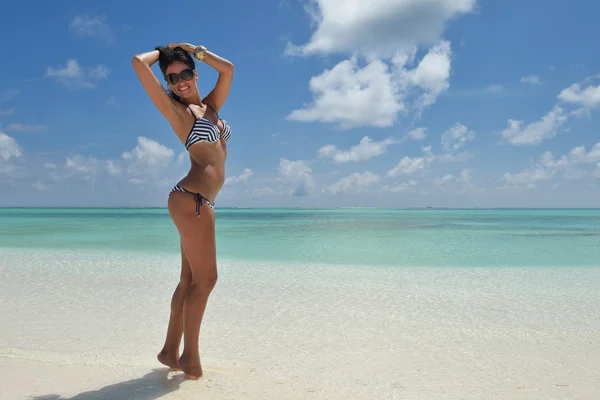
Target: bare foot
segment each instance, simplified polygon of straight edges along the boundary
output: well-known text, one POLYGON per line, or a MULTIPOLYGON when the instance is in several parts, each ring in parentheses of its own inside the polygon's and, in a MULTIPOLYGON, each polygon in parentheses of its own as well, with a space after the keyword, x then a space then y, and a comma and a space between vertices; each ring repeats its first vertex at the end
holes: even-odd
POLYGON ((177 362, 177 356, 173 354, 169 354, 163 350, 157 356, 158 361, 163 364, 169 367, 173 370, 178 370, 180 369, 177 362))
POLYGON ((179 367, 185 374, 186 378, 193 380, 197 380, 202 376, 203 372, 198 358, 196 362, 188 361, 186 356, 187 355, 183 354, 179 359, 178 363, 179 367))

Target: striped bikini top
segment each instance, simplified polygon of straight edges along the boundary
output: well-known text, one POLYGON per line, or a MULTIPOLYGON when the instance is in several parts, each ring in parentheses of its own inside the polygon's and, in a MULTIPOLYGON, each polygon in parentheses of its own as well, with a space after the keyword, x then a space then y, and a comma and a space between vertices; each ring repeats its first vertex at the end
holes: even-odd
POLYGON ((212 108, 218 118, 223 124, 223 131, 220 133, 218 126, 205 118, 198 118, 188 105, 191 111, 195 118, 195 122, 190 131, 186 140, 185 145, 186 149, 189 149, 193 145, 200 142, 217 142, 222 136, 227 143, 231 134, 231 128, 225 120, 220 119, 217 112, 211 106, 206 103, 203 103, 212 108))

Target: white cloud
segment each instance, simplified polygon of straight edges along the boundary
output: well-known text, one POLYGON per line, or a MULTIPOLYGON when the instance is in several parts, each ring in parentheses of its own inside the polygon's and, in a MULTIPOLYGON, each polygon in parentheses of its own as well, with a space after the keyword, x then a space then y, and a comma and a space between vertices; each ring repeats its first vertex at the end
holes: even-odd
POLYGON ((53 78, 58 82, 72 89, 91 89, 97 87, 93 80, 107 79, 110 70, 106 66, 101 64, 94 67, 81 67, 76 59, 69 59, 64 67, 47 67, 45 76, 53 78))
POLYGON ((450 174, 447 174, 440 178, 436 178, 434 181, 434 183, 436 186, 443 187, 450 184, 453 181, 454 177, 454 176, 450 174))
POLYGON ((579 146, 571 150, 570 155, 571 162, 576 163, 594 163, 600 161, 600 141, 591 148, 589 152, 585 151, 585 146, 579 146))
POLYGON ((600 161, 600 141, 588 151, 582 146, 575 147, 568 153, 557 158, 549 151, 544 152, 540 158, 536 166, 556 174, 560 173, 564 179, 575 180, 585 177, 588 173, 583 169, 587 165, 596 163, 600 161))
MULTIPOLYGON (((431 153, 431 146, 425 146, 420 154, 401 155, 396 162, 383 169, 351 170, 341 176, 338 169, 314 170, 308 161, 280 159, 278 171, 273 170, 271 176, 259 177, 248 167, 228 177, 228 183, 251 182, 246 185, 235 186, 223 192, 218 203, 222 205, 247 205, 238 200, 244 196, 253 198, 252 206, 283 206, 288 205, 333 207, 342 205, 407 206, 420 206, 434 202, 436 206, 452 206, 477 205, 481 206, 528 205, 526 191, 506 193, 500 191, 490 192, 490 186, 481 187, 474 177, 476 165, 456 171, 449 171, 438 164, 444 156, 431 153)), ((75 154, 57 161, 52 154, 21 154, 12 150, 8 163, 0 154, 0 191, 11 187, 11 194, 20 189, 19 197, 0 196, 0 202, 7 204, 63 204, 73 198, 72 204, 164 205, 169 189, 181 176, 187 167, 176 163, 177 154, 171 154, 167 147, 146 138, 139 138, 122 157, 116 156, 103 159, 87 154, 75 154), (36 196, 39 190, 44 196, 36 196)), ((541 195, 560 184, 560 190, 555 192, 555 196, 561 196, 567 191, 580 198, 586 197, 589 205, 598 199, 588 186, 600 180, 600 142, 590 146, 579 146, 563 153, 544 152, 528 166, 509 170, 498 183, 506 188, 539 188, 541 195)), ((573 205, 567 195, 560 198, 552 197, 546 205, 573 205)), ((7 147, 2 144, 1 149, 5 152, 7 147)), ((341 150, 349 153, 350 147, 341 150)), ((486 180, 494 176, 487 175, 486 180)))
POLYGON ((289 193, 293 196, 305 196, 309 194, 309 190, 316 188, 312 176, 312 170, 305 161, 301 160, 293 161, 287 159, 281 158, 278 170, 279 177, 276 179, 284 185, 291 187, 289 193))
POLYGON ((312 122, 339 123, 342 128, 350 128, 362 126, 385 127, 392 125, 395 121, 397 113, 404 108, 400 100, 387 65, 381 61, 375 59, 361 69, 355 57, 341 62, 331 69, 311 78, 309 86, 314 98, 313 103, 301 109, 293 110, 285 119, 304 122, 312 122))
MULTIPOLYGON (((466 126, 459 123, 457 123, 441 135, 441 145, 445 152, 441 154, 433 154, 431 146, 425 146, 421 148, 423 155, 419 157, 413 157, 405 156, 392 168, 386 172, 385 178, 398 178, 404 176, 424 175, 435 162, 445 163, 450 162, 464 161, 470 158, 471 154, 463 150, 467 143, 475 140, 475 133, 466 126)), ((383 190, 390 191, 406 191, 415 185, 408 185, 401 183, 396 183, 393 185, 386 185, 383 190)), ((467 185, 467 178, 470 178, 470 170, 465 169, 461 178, 463 186, 467 185)), ((452 176, 455 181, 457 180, 452 176)))
POLYGON ((417 182, 413 180, 409 180, 408 182, 395 183, 391 185, 386 185, 382 187, 382 191, 385 191, 395 193, 403 192, 412 190, 412 189, 416 188, 417 184, 417 182))
POLYGON ((99 172, 99 167, 100 161, 96 158, 92 156, 90 157, 86 157, 78 154, 72 157, 67 157, 65 161, 65 166, 67 170, 72 172, 79 173, 89 176, 93 175, 99 172))
POLYGON ((155 179, 163 175, 163 172, 174 158, 174 151, 152 139, 141 136, 137 138, 137 145, 132 151, 122 153, 121 158, 127 162, 127 170, 131 178, 132 183, 139 184, 143 184, 149 179, 155 179))
POLYGON ((0 132, 0 178, 7 177, 9 181, 13 179, 19 179, 19 172, 23 170, 16 161, 23 157, 23 150, 14 138, 4 133, 0 132))
POLYGON ((388 171, 386 175, 388 177, 398 177, 404 175, 411 175, 421 171, 425 170, 427 163, 426 159, 422 157, 412 157, 405 156, 401 160, 396 166, 388 171))
POLYGON ((494 93, 503 93, 505 89, 504 90, 504 86, 498 84, 495 84, 488 86, 486 89, 487 92, 494 93))
POLYGON ((511 119, 508 120, 508 127, 502 131, 502 137, 509 143, 513 145, 537 145, 548 139, 555 137, 560 129, 570 118, 581 116, 588 114, 590 110, 600 106, 600 86, 593 86, 588 83, 592 80, 598 76, 585 79, 586 86, 579 83, 576 83, 562 90, 557 97, 564 105, 558 104, 538 121, 533 122, 523 127, 524 121, 511 119), (567 105, 575 105, 579 107, 578 109, 567 111, 567 105))
POLYGON ((251 193, 253 197, 262 197, 266 196, 279 195, 280 193, 276 191, 269 187, 264 187, 260 188, 254 188, 251 193))
POLYGON ((369 171, 367 171, 362 174, 357 172, 343 178, 328 187, 327 191, 335 195, 361 191, 366 188, 367 188, 380 181, 380 176, 369 171))
POLYGON ((242 173, 238 176, 231 176, 226 178, 224 185, 231 185, 240 183, 248 181, 248 179, 254 175, 254 171, 248 168, 245 168, 242 173))
POLYGON ((596 179, 600 179, 600 162, 596 164, 596 169, 593 171, 592 176, 596 179))
POLYGON ((43 183, 38 181, 38 182, 33 183, 33 185, 32 186, 39 191, 44 191, 48 189, 49 187, 49 186, 43 183))
POLYGON ((528 75, 530 76, 525 76, 520 79, 520 82, 526 84, 537 85, 541 85, 542 83, 541 79, 538 76, 534 75, 528 75))
POLYGON ((391 137, 377 142, 372 141, 372 139, 367 136, 363 137, 358 145, 353 146, 348 150, 344 150, 338 149, 336 145, 329 144, 321 147, 318 152, 321 157, 330 158, 338 163, 356 162, 363 161, 379 156, 387 152, 387 146, 398 143, 398 140, 391 137))
POLYGON ((314 100, 302 108, 293 110, 286 118, 294 121, 336 123, 343 128, 352 128, 364 126, 385 127, 393 125, 399 112, 414 112, 418 119, 425 109, 433 104, 442 93, 448 90, 451 67, 451 44, 442 38, 443 30, 450 21, 474 10, 477 0, 375 0, 371 3, 357 0, 314 0, 306 8, 317 28, 308 44, 299 46, 288 43, 286 55, 305 55, 342 53, 349 55, 348 59, 312 78, 309 85, 314 100), (415 65, 417 49, 429 47, 429 52, 415 65), (358 59, 366 59, 366 65, 359 64, 358 59))
POLYGON ((430 162, 435 161, 442 163, 447 163, 462 162, 466 161, 472 157, 471 153, 463 149, 467 146, 468 143, 475 140, 476 134, 466 126, 460 123, 456 123, 456 124, 442 133, 440 141, 443 153, 437 154, 433 154, 430 146, 422 148, 426 153, 426 157, 430 162))
POLYGON ((510 185, 519 186, 525 186, 529 188, 534 188, 536 182, 543 181, 547 181, 552 179, 555 175, 556 171, 549 170, 539 167, 535 167, 526 169, 521 172, 514 174, 509 173, 505 173, 502 177, 502 181, 510 185))
POLYGON ((101 79, 107 79, 110 72, 110 70, 104 65, 101 64, 89 69, 89 74, 90 78, 98 80, 101 79))
POLYGON ((357 0, 313 0, 307 8, 316 26, 316 30, 307 44, 298 46, 288 43, 286 54, 302 55, 344 53, 357 53, 371 57, 391 57, 399 51, 406 51, 418 46, 429 46, 438 41, 448 22, 474 10, 477 0, 375 0, 368 2, 357 0))
POLYGON ((471 175, 472 170, 467 168, 466 168, 460 171, 460 173, 456 180, 462 190, 482 190, 477 188, 476 187, 473 181, 472 174, 471 175))
POLYGON ((122 153, 121 157, 125 160, 131 160, 135 164, 140 164, 143 166, 162 167, 169 162, 173 158, 174 154, 173 150, 157 142, 157 141, 141 136, 137 140, 137 146, 131 151, 122 153))
POLYGON ((394 58, 389 66, 381 60, 370 60, 367 65, 361 68, 355 57, 341 62, 332 68, 310 79, 309 88, 313 94, 313 102, 300 109, 293 110, 285 119, 306 122, 337 123, 344 129, 366 126, 377 127, 389 127, 395 123, 398 112, 415 111, 418 117, 424 109, 432 105, 442 93, 448 89, 451 65, 451 50, 449 42, 444 41, 429 50, 415 67, 416 48, 411 53, 399 54, 394 58))
POLYGON ((586 109, 591 109, 600 106, 600 85, 596 86, 591 85, 583 87, 578 82, 561 91, 558 97, 563 102, 577 105, 586 109))
POLYGON ((471 153, 467 151, 461 151, 463 152, 454 153, 450 153, 440 154, 436 156, 436 160, 442 163, 451 163, 464 162, 468 160, 472 157, 471 153))
POLYGON ((69 26, 69 30, 75 35, 83 37, 90 37, 103 40, 110 44, 114 44, 115 40, 114 34, 106 22, 106 15, 100 15, 92 16, 90 15, 79 15, 74 17, 69 26))
POLYGON ((14 99, 19 95, 20 91, 19 89, 12 89, 0 93, 0 102, 10 101, 14 99))
POLYGON ((543 141, 551 138, 556 135, 558 130, 568 119, 568 115, 562 107, 556 105, 553 109, 541 118, 541 120, 531 123, 523 128, 523 121, 509 119, 507 128, 502 131, 502 137, 508 141, 511 145, 538 145, 543 141))
MULTIPOLYGON (((574 180, 583 178, 589 173, 578 168, 593 164, 600 162, 600 142, 598 142, 588 151, 582 146, 575 147, 569 152, 557 158, 549 151, 545 151, 539 158, 534 165, 518 173, 510 173, 506 172, 502 177, 502 181, 511 186, 523 186, 533 188, 537 182, 549 181, 559 175, 566 179, 574 180)), ((592 177, 595 172, 589 172, 592 177)))
MULTIPOLYGON (((144 137, 138 137, 136 146, 130 151, 122 153, 120 158, 112 159, 100 159, 93 155, 74 154, 63 158, 61 162, 56 162, 56 159, 40 159, 37 155, 31 158, 27 158, 21 165, 14 164, 7 164, 5 160, 13 159, 21 156, 21 150, 14 140, 6 135, 0 134, 0 172, 14 174, 18 171, 22 172, 20 180, 31 187, 51 193, 62 193, 69 190, 73 182, 80 184, 88 183, 92 188, 108 185, 106 190, 125 190, 118 185, 125 183, 143 184, 144 190, 164 186, 173 182, 181 172, 172 167, 178 167, 173 161, 174 157, 174 151, 155 141, 144 137), (23 168, 23 163, 29 166, 23 168)), ((128 185, 126 190, 130 190, 132 185, 128 185)))
POLYGON ((435 186, 445 191, 449 191, 461 193, 465 193, 470 192, 475 193, 479 193, 485 191, 482 189, 477 187, 473 181, 471 171, 471 169, 466 168, 461 170, 458 176, 451 174, 446 174, 440 178, 436 178, 433 182, 435 186))
POLYGON ((15 108, 10 108, 8 109, 0 109, 0 117, 10 116, 14 114, 15 110, 15 108))
POLYGON ((456 153, 460 150, 464 148, 467 143, 475 139, 475 133, 466 126, 457 122, 455 125, 443 133, 441 137, 441 144, 444 150, 449 153, 456 153))
POLYGON ((176 161, 178 164, 182 164, 184 161, 192 159, 187 151, 181 151, 178 155, 176 161))
POLYGON ((422 127, 414 129, 407 134, 407 137, 413 140, 419 141, 425 139, 427 135, 427 128, 422 127))
POLYGON ((435 157, 431 152, 431 146, 421 148, 425 154, 421 157, 411 157, 405 156, 400 160, 396 166, 387 171, 385 176, 389 178, 397 178, 397 177, 414 175, 420 172, 424 172, 430 164, 434 161, 435 157))
POLYGON ((432 47, 415 68, 411 69, 408 68, 415 63, 416 47, 411 52, 403 54, 399 53, 393 58, 394 70, 394 75, 399 86, 400 98, 404 101, 412 100, 412 107, 416 112, 419 117, 424 109, 434 104, 438 97, 450 87, 449 81, 451 68, 451 44, 447 41, 442 41, 432 47))
POLYGON ((112 176, 117 176, 121 175, 122 171, 120 167, 112 160, 107 160, 106 163, 106 171, 112 176))
POLYGON ((8 130, 18 132, 42 132, 47 130, 47 126, 44 125, 34 124, 10 123, 6 128, 6 130, 8 130))
POLYGON ((12 137, 0 132, 0 160, 3 160, 4 162, 8 161, 13 158, 21 157, 23 153, 22 154, 22 149, 15 139, 12 137))

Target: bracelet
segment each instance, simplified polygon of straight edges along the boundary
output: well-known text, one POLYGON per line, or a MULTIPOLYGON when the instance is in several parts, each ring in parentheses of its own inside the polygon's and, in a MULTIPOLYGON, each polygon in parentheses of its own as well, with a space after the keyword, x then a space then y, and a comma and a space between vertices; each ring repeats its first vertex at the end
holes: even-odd
POLYGON ((203 61, 204 55, 205 57, 205 52, 207 51, 206 47, 202 46, 196 46, 195 50, 194 51, 194 58, 195 58, 199 61, 203 61))

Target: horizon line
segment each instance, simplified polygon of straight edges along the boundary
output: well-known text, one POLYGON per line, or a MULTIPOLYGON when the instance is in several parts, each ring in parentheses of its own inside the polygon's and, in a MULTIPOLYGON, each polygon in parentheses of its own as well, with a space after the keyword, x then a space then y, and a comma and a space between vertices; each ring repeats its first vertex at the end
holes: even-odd
MULTIPOLYGON (((277 206, 261 207, 250 207, 224 206, 217 209, 243 209, 249 210, 256 209, 286 209, 309 210, 333 210, 344 209, 373 210, 600 210, 600 207, 577 207, 575 206, 565 207, 554 206, 542 207, 512 206, 468 207, 441 207, 431 206, 409 207, 387 207, 365 206, 344 206, 322 207, 277 206)), ((169 207, 163 206, 0 206, 0 209, 162 209, 166 210, 169 207)))

